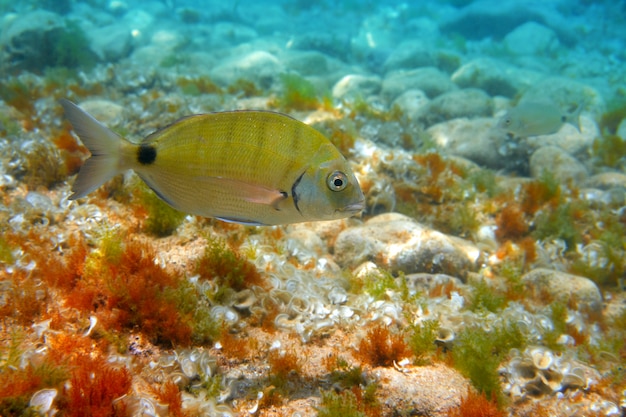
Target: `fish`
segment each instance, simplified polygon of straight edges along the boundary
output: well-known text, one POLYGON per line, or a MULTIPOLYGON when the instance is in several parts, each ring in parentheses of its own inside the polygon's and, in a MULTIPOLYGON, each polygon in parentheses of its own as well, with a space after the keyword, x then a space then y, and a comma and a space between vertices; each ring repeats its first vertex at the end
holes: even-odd
POLYGON ((521 102, 521 103, 515 107, 507 111, 499 120, 497 124, 498 128, 502 129, 519 137, 535 136, 552 134, 558 132, 564 123, 568 123, 572 125, 580 132, 579 116, 585 104, 579 105, 576 110, 569 114, 564 114, 558 106, 549 101, 529 101, 521 102))
POLYGON ((139 143, 134 143, 118 135, 71 101, 61 98, 60 103, 75 132, 91 154, 81 167, 72 187, 71 201, 86 196, 117 174, 132 170, 164 201, 172 207, 185 213, 249 225, 274 225, 345 218, 358 214, 364 209, 364 195, 348 161, 326 137, 309 125, 283 114, 269 111, 251 110, 228 111, 187 116, 151 134, 139 143))

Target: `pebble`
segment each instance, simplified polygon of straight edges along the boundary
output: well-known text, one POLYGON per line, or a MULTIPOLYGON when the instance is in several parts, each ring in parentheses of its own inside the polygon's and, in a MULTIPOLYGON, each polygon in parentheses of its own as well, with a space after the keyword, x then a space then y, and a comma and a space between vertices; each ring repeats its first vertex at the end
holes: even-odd
POLYGON ((343 77, 333 86, 332 91, 333 98, 341 100, 346 100, 350 101, 359 98, 364 98, 376 94, 380 91, 382 83, 381 78, 375 75, 348 74, 343 77))
POLYGON ((424 67, 411 70, 399 70, 388 73, 385 77, 382 84, 382 94, 391 102, 401 94, 409 89, 418 89, 423 91, 428 97, 433 98, 443 93, 457 89, 457 87, 450 79, 448 75, 434 67, 424 67))
POLYGON ((279 61, 275 55, 265 51, 257 50, 232 58, 212 69, 211 74, 211 78, 217 83, 225 86, 230 85, 241 79, 250 81, 263 88, 267 88, 271 87, 281 73, 284 72, 284 65, 279 61))
POLYGON ((599 289, 593 281, 587 278, 555 270, 543 268, 537 268, 525 274, 522 279, 528 289, 538 301, 545 300, 544 293, 547 293, 556 300, 567 303, 571 301, 576 301, 579 308, 585 306, 597 311, 601 310, 603 300, 599 289))
POLYGON ((417 367, 409 366, 404 368, 405 373, 392 368, 377 367, 370 372, 378 382, 378 388, 375 395, 382 405, 384 415, 418 415, 438 417, 448 416, 450 409, 458 406, 470 387, 469 382, 456 371, 443 365, 417 367))
POLYGON ((393 272, 414 273, 418 272, 441 273, 463 278, 468 272, 477 268, 477 262, 480 257, 480 250, 470 242, 456 237, 446 235, 416 222, 412 218, 396 213, 386 213, 371 218, 362 225, 342 231, 337 238, 334 247, 336 262, 342 266, 353 268, 369 260, 393 272))
POLYGON ((493 104, 492 100, 484 91, 473 88, 457 90, 447 92, 440 95, 434 99, 426 106, 422 110, 422 116, 420 120, 424 121, 428 126, 448 120, 459 118, 491 117, 493 110, 493 104))
POLYGON ((535 178, 540 178, 545 171, 551 172, 557 181, 564 184, 571 182, 578 184, 582 183, 588 176, 588 172, 584 165, 564 150, 555 146, 545 146, 536 150, 532 155, 529 163, 531 176, 535 178))

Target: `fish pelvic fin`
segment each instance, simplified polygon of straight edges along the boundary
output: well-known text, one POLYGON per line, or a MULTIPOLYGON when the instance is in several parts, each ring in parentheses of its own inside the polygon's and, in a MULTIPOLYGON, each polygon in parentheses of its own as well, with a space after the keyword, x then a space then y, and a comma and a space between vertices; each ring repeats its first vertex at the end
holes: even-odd
POLYGON ((80 169, 72 188, 73 193, 68 199, 75 200, 85 196, 96 189, 117 174, 123 171, 120 167, 121 150, 124 140, 117 134, 99 122, 89 114, 67 99, 61 99, 60 103, 64 109, 65 115, 71 123, 75 132, 91 154, 80 169))

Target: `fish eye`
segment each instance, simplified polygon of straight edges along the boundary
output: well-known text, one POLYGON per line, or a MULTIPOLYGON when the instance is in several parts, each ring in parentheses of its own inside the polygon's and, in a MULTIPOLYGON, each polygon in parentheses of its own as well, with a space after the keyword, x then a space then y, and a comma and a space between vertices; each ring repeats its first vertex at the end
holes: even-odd
POLYGON ((347 177, 344 173, 339 171, 332 172, 327 178, 327 185, 331 191, 341 191, 345 189, 348 185, 348 181, 347 177))

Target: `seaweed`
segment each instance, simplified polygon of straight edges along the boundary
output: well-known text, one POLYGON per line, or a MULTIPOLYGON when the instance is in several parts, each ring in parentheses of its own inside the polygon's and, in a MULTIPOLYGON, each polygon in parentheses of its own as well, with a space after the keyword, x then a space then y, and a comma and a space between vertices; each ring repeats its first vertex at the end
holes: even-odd
POLYGON ((498 405, 492 398, 491 402, 484 393, 478 393, 472 390, 468 390, 467 394, 462 397, 459 407, 452 409, 448 416, 453 417, 504 417, 505 413, 499 409, 498 405))
POLYGON ((323 101, 318 94, 314 85, 304 77, 294 73, 284 73, 279 76, 283 86, 282 93, 276 99, 275 105, 284 111, 298 111, 315 110, 323 104, 323 101))
POLYGON ((574 250, 577 243, 582 241, 581 233, 576 228, 575 216, 578 206, 573 203, 566 203, 558 206, 552 210, 545 210, 539 213, 535 219, 535 227, 531 235, 538 239, 562 239, 565 243, 568 251, 574 250))
POLYGON ((206 94, 220 94, 223 92, 221 88, 214 83, 209 77, 205 76, 202 76, 193 78, 185 77, 181 77, 176 80, 176 84, 180 87, 182 93, 186 95, 194 96, 198 96, 206 94))
POLYGON ((379 417, 382 413, 382 407, 375 395, 378 387, 375 383, 371 383, 362 388, 359 386, 355 386, 350 389, 344 390, 340 392, 326 391, 321 391, 322 399, 320 407, 316 408, 318 412, 318 417, 379 417))
POLYGON ((426 320, 420 325, 413 325, 411 328, 411 334, 408 343, 415 357, 415 364, 420 365, 425 365, 430 363, 432 355, 436 352, 437 348, 436 341, 438 335, 439 323, 437 320, 426 320))
POLYGON ((592 158, 598 165, 614 168, 619 166, 626 156, 626 140, 623 139, 615 134, 606 134, 601 137, 594 140, 592 144, 592 158))
POLYGON ((487 398, 494 398, 501 407, 505 401, 500 382, 498 368, 500 363, 512 348, 523 349, 527 343, 527 338, 516 323, 505 323, 495 327, 490 331, 486 330, 479 326, 469 326, 460 331, 456 338, 452 351, 454 366, 464 375, 469 378, 473 385, 479 392, 484 393, 487 398))
POLYGON ((244 289, 256 286, 264 287, 266 284, 264 278, 258 271, 255 265, 249 261, 239 253, 229 247, 223 241, 213 238, 209 238, 203 256, 197 260, 195 271, 203 280, 212 280, 215 284, 218 290, 213 296, 216 302, 222 301, 233 295, 234 292, 238 292, 244 289))
POLYGON ((403 359, 411 357, 412 353, 402 334, 397 333, 393 333, 386 327, 379 324, 369 329, 365 337, 359 342, 358 349, 355 353, 355 357, 363 362, 375 367, 378 366, 392 366, 394 362, 398 362, 403 359))
POLYGON ((158 237, 163 237, 171 235, 180 225, 187 215, 171 207, 160 198, 142 182, 137 184, 135 195, 137 195, 139 201, 142 208, 146 210, 147 214, 143 228, 148 233, 158 237))
POLYGON ((468 308, 472 311, 485 310, 496 313, 505 307, 508 301, 503 295, 499 294, 497 290, 493 288, 482 278, 471 283, 472 291, 468 308))

